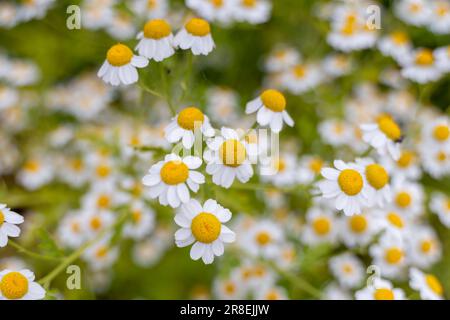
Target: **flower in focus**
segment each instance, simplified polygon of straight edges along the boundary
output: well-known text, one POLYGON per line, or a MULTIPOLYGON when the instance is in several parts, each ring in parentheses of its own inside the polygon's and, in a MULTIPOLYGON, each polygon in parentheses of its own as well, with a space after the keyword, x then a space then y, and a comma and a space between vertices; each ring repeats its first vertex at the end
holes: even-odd
POLYGON ((198 18, 191 18, 184 26, 176 35, 173 42, 175 47, 179 47, 184 50, 190 49, 194 55, 208 55, 215 48, 215 44, 212 37, 209 23, 205 20, 198 18))
POLYGON ((367 287, 356 292, 355 296, 357 300, 405 300, 405 294, 403 290, 399 288, 394 288, 391 282, 384 280, 380 278, 376 278, 373 282, 373 284, 367 287))
POLYGON ((34 281, 35 277, 34 273, 29 270, 25 269, 17 271, 12 271, 7 269, 0 272, 0 300, 40 300, 44 298, 46 293, 43 287, 34 281))
POLYGON ((158 62, 163 60, 171 56, 175 53, 173 46, 173 35, 169 23, 162 19, 154 19, 148 21, 145 25, 143 31, 136 36, 140 40, 135 49, 138 51, 139 55, 148 59, 151 60, 153 59, 158 62))
POLYGON ((8 237, 18 237, 20 234, 20 228, 16 225, 24 222, 24 218, 20 215, 12 211, 4 204, 0 204, 0 247, 5 247, 8 242, 8 237))

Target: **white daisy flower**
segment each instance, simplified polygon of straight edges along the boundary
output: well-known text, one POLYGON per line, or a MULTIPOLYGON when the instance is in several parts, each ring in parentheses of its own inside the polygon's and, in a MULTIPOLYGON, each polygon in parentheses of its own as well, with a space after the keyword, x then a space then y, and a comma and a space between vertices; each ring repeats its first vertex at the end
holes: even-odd
POLYGON ((415 268, 410 268, 410 280, 409 285, 415 290, 419 291, 422 300, 440 300, 444 299, 444 290, 442 285, 438 278, 432 274, 426 274, 419 270, 415 268))
POLYGON ((347 252, 333 257, 329 260, 329 267, 331 272, 338 281, 343 287, 351 289, 360 286, 360 285, 365 277, 365 269, 361 261, 352 253, 347 252))
POLYGON ((334 213, 330 209, 326 209, 317 207, 312 207, 307 211, 306 216, 306 220, 307 224, 301 236, 301 240, 308 245, 315 245, 323 243, 335 243, 338 236, 338 223, 334 213))
POLYGON ((404 274, 405 268, 407 265, 407 248, 404 240, 398 233, 388 232, 382 235, 377 243, 371 246, 369 250, 370 255, 373 259, 373 264, 378 266, 380 269, 381 275, 390 278, 400 277, 404 274))
POLYGON ((245 286, 242 282, 240 270, 236 268, 231 273, 229 276, 223 279, 221 278, 216 278, 213 283, 213 291, 216 298, 223 300, 239 300, 245 298, 245 286))
POLYGON ((186 6, 194 10, 202 17, 209 21, 215 21, 222 24, 226 26, 233 22, 234 16, 233 18, 235 5, 234 0, 186 0, 186 6))
POLYGON ((445 72, 450 72, 450 45, 447 46, 438 48, 435 51, 436 62, 439 68, 445 72))
POLYGON ((369 194, 367 190, 367 183, 364 178, 363 169, 358 165, 351 163, 347 164, 340 160, 335 160, 333 165, 337 168, 324 168, 320 171, 322 175, 327 181, 321 181, 317 184, 321 191, 324 198, 329 199, 335 199, 335 206, 337 210, 343 210, 345 215, 350 215, 362 213, 362 207, 368 204, 368 198, 369 194))
POLYGON ((58 234, 58 239, 62 244, 63 246, 74 249, 80 247, 85 240, 85 235, 84 231, 83 218, 82 214, 78 211, 73 211, 66 214, 62 219, 58 227, 57 236, 58 234))
POLYGON ((389 208, 381 210, 374 210, 373 214, 381 229, 387 232, 396 232, 402 235, 407 234, 414 221, 409 217, 402 214, 392 208, 389 208))
POLYGON ((241 138, 235 130, 223 127, 221 130, 221 135, 215 137, 209 141, 207 141, 208 149, 204 154, 204 158, 207 163, 206 172, 212 176, 213 183, 228 189, 233 184, 235 177, 242 183, 246 183, 253 175, 253 169, 249 160, 249 155, 251 151, 245 139, 241 138))
POLYGON ((144 240, 144 241, 136 243, 133 248, 132 253, 132 257, 135 264, 139 266, 144 268, 148 268, 156 264, 160 259, 166 250, 166 245, 158 237, 152 236, 152 237, 144 240))
POLYGON ((407 33, 400 31, 395 31, 386 36, 381 38, 378 43, 378 47, 382 54, 386 56, 389 56, 393 58, 397 61, 401 63, 405 61, 405 57, 409 55, 413 47, 407 33))
POLYGON ((390 206, 391 210, 392 210, 401 214, 405 217, 416 217, 424 213, 424 193, 423 188, 420 184, 411 182, 403 181, 396 181, 392 186, 393 201, 390 206))
POLYGON ((211 31, 209 23, 205 20, 197 18, 191 18, 184 26, 176 35, 173 42, 174 46, 180 48, 184 50, 190 49, 194 55, 208 55, 214 49, 215 45, 214 41, 211 35, 211 31))
POLYGON ((422 84, 437 80, 441 77, 442 73, 437 63, 436 58, 434 53, 431 49, 423 48, 419 48, 406 57, 402 64, 403 68, 401 72, 402 76, 406 78, 419 83, 422 84))
POLYGON ((88 264, 91 270, 96 271, 105 270, 111 267, 117 260, 119 255, 119 251, 117 247, 111 247, 110 240, 111 236, 107 235, 99 241, 86 249, 83 254, 83 258, 88 264))
POLYGON ((369 205, 372 206, 376 205, 383 208, 386 203, 390 203, 392 199, 391 189, 389 184, 390 178, 388 171, 380 164, 369 158, 363 158, 365 159, 357 158, 356 163, 363 168, 364 172, 365 179, 367 182, 367 193, 369 205))
POLYGON ((361 128, 363 132, 363 140, 371 146, 377 150, 380 155, 384 155, 388 153, 394 160, 398 160, 400 156, 400 143, 402 140, 402 131, 400 127, 391 116, 384 114, 378 117, 376 123, 362 124, 361 128))
MULTIPOLYGON (((352 69, 352 62, 349 56, 343 54, 333 53, 335 54, 330 54, 325 57, 321 65, 323 70, 327 75, 333 77, 331 78, 340 77, 349 74, 352 69)), ((317 70, 317 77, 318 77, 317 81, 325 77, 320 77, 319 70, 317 70)), ((326 76, 324 80, 328 80, 326 76)))
POLYGON ((233 90, 225 87, 213 87, 207 90, 207 107, 212 120, 222 125, 228 125, 235 124, 239 120, 240 114, 239 101, 237 93, 233 90))
POLYGON ((406 235, 409 248, 409 259, 411 264, 421 268, 428 268, 432 265, 440 260, 442 255, 442 248, 439 239, 436 234, 433 228, 427 226, 417 225, 406 235))
POLYGON ((18 103, 19 99, 19 95, 17 91, 13 88, 3 85, 0 84, 0 111, 14 106, 18 103))
POLYGON ((401 0, 396 2, 395 8, 395 12, 400 19, 407 23, 412 25, 419 26, 426 24, 429 21, 431 13, 430 6, 427 0, 401 0))
POLYGON ((447 0, 437 0, 430 3, 431 9, 431 16, 428 22, 428 26, 432 32, 440 34, 446 34, 450 33, 450 2, 447 0))
POLYGON ((14 3, 5 2, 1 2, 3 3, 0 3, 0 27, 6 28, 10 28, 14 27, 17 23, 18 22, 17 18, 18 8, 14 3))
POLYGON ((151 198, 158 198, 160 203, 165 206, 169 205, 173 208, 178 208, 182 203, 187 203, 190 199, 189 189, 196 193, 199 189, 199 185, 205 183, 205 179, 204 175, 195 170, 201 166, 202 162, 200 158, 192 156, 181 158, 174 154, 167 154, 164 161, 160 161, 151 167, 148 174, 142 178, 143 185, 150 187, 149 194, 151 198))
POLYGON ((369 244, 380 229, 380 223, 375 219, 371 213, 367 213, 363 212, 363 213, 350 216, 342 216, 339 221, 339 235, 341 239, 346 246, 351 248, 359 246, 365 246, 369 244))
POLYGON ((215 133, 211 125, 208 117, 199 109, 196 107, 192 106, 183 109, 174 117, 169 125, 165 129, 165 138, 171 143, 176 143, 181 140, 184 148, 189 149, 194 145, 196 135, 195 137, 196 130, 200 130, 201 133, 207 137, 212 137, 215 133))
POLYGON ((426 149, 424 144, 423 146, 421 154, 422 161, 422 165, 425 171, 430 174, 433 178, 438 179, 450 174, 450 149, 438 148, 431 148, 429 147, 426 149))
POLYGON ((403 290, 398 288, 394 288, 391 282, 380 278, 376 278, 373 282, 373 284, 369 285, 365 288, 360 290, 355 293, 356 300, 405 300, 405 294, 403 290))
POLYGON ((133 12, 137 15, 142 17, 146 19, 154 19, 163 18, 167 16, 169 8, 168 0, 132 0, 130 6, 133 12))
POLYGON ((34 19, 40 19, 44 17, 48 9, 52 6, 55 1, 53 0, 34 0, 32 1, 26 1, 22 2, 18 9, 17 16, 17 20, 21 22, 25 22, 34 19))
POLYGON ((61 164, 62 168, 60 172, 57 172, 60 179, 69 185, 73 187, 78 188, 85 184, 90 178, 90 173, 83 158, 76 156, 71 157, 63 159, 63 163, 61 164))
POLYGON ((271 2, 264 0, 236 0, 234 6, 234 15, 236 19, 241 22, 247 22, 253 24, 259 24, 269 21, 272 7, 271 2))
POLYGON ((396 161, 389 157, 381 157, 381 163, 387 170, 387 171, 393 175, 393 180, 403 179, 416 180, 420 178, 422 174, 419 164, 419 159, 415 152, 409 149, 402 149, 399 157, 396 161))
POLYGON ((320 157, 316 156, 306 155, 301 158, 299 162, 300 163, 297 169, 298 173, 298 178, 297 176, 298 181, 302 184, 310 184, 319 176, 322 169, 324 165, 324 161, 320 157))
POLYGON ((8 237, 18 237, 20 234, 20 228, 16 225, 24 222, 24 218, 20 215, 12 211, 4 204, 0 204, 0 247, 5 247, 8 242, 8 237))
POLYGON ((123 233, 124 237, 128 237, 137 240, 142 239, 147 236, 151 233, 154 227, 155 214, 153 210, 140 201, 141 202, 136 202, 131 205, 131 222, 124 225, 123 233))
POLYGON ((114 210, 118 206, 123 204, 127 202, 129 198, 127 194, 117 189, 114 184, 94 184, 88 192, 84 194, 81 200, 82 207, 89 211, 94 211, 98 212, 114 210))
POLYGON ((185 247, 194 243, 189 254, 193 260, 197 260, 201 258, 205 264, 211 264, 214 260, 214 256, 221 256, 224 252, 224 243, 230 243, 235 241, 235 233, 223 224, 229 221, 232 215, 230 211, 220 205, 214 200, 210 199, 205 202, 203 207, 197 200, 194 199, 182 205, 180 212, 175 217, 175 221, 181 228, 175 234, 175 242, 178 247, 185 247))
POLYGON ((53 178, 54 174, 51 164, 43 159, 39 158, 31 158, 25 162, 22 168, 19 172, 16 177, 19 184, 23 186, 29 190, 35 190, 45 185, 50 182, 53 178))
POLYGON ((132 38, 136 32, 136 28, 133 22, 134 17, 126 12, 122 11, 115 11, 115 12, 109 25, 107 26, 106 30, 113 38, 121 40, 126 40, 132 38))
POLYGON ((331 145, 336 147, 344 145, 348 143, 354 138, 352 131, 351 126, 344 121, 339 119, 329 119, 322 121, 319 125, 318 130, 321 137, 324 142, 331 145))
POLYGON ((264 68, 267 72, 271 73, 275 73, 284 71, 296 65, 300 62, 301 58, 300 53, 296 50, 292 48, 286 47, 288 48, 280 48, 273 51, 267 58, 264 64, 264 68))
POLYGON ((430 207, 431 211, 438 215, 439 218, 442 224, 446 226, 448 228, 450 228, 450 197, 442 193, 433 193, 431 196, 430 207))
POLYGON ((291 186, 297 183, 298 168, 297 165, 297 160, 294 154, 286 153, 282 153, 278 158, 272 157, 267 161, 270 163, 270 169, 268 169, 272 172, 267 172, 267 174, 261 175, 261 180, 266 182, 270 182, 277 186, 291 186))
POLYGON ((109 211, 100 211, 102 212, 94 211, 83 211, 81 218, 81 231, 83 232, 83 236, 87 239, 91 239, 95 238, 98 234, 112 225, 115 221, 115 217, 113 213, 109 211))
POLYGON ((238 244, 249 254, 253 256, 261 256, 268 259, 275 258, 280 251, 280 247, 284 239, 283 231, 279 225, 272 221, 268 220, 260 220, 253 224, 242 238, 239 238, 238 244))
POLYGON ((154 19, 148 21, 145 25, 143 31, 136 36, 140 40, 135 49, 138 51, 139 55, 147 58, 151 61, 153 59, 158 62, 163 60, 173 55, 175 52, 173 45, 173 36, 170 24, 162 19, 154 19))
POLYGON ((127 85, 134 83, 138 81, 138 73, 136 68, 142 68, 148 66, 148 60, 144 57, 134 55, 130 48, 120 43, 113 46, 108 50, 105 61, 97 73, 98 77, 102 78, 105 82, 115 86, 122 84, 127 85))
POLYGON ((0 272, 0 300, 40 300, 44 298, 46 294, 45 289, 35 281, 35 276, 33 272, 27 269, 25 269, 18 271, 12 271, 7 269, 0 272))
POLYGON ((317 86, 321 82, 323 78, 322 73, 317 65, 309 63, 302 64, 298 64, 293 67, 289 70, 284 71, 281 77, 281 85, 294 94, 297 95, 301 94, 317 86))
POLYGON ((424 142, 424 146, 428 146, 433 145, 445 149, 450 150, 450 122, 449 117, 443 116, 425 124, 423 128, 422 135, 424 142))
POLYGON ((288 299, 288 295, 285 288, 280 286, 273 286, 269 287, 265 286, 267 287, 262 287, 261 290, 258 290, 255 295, 255 299, 258 300, 271 300, 269 301, 276 300, 286 300, 288 299))
POLYGON ((263 92, 260 96, 246 104, 246 114, 257 112, 257 122, 262 126, 270 126, 271 130, 277 133, 281 131, 284 122, 289 126, 293 127, 294 122, 285 109, 286 107, 286 100, 283 94, 276 90, 272 89, 268 89, 263 92))
POLYGON ((93 0, 88 0, 83 2, 81 9, 83 13, 81 16, 81 22, 87 29, 91 29, 96 30, 100 28, 105 28, 109 26, 112 21, 114 16, 113 1, 93 0))

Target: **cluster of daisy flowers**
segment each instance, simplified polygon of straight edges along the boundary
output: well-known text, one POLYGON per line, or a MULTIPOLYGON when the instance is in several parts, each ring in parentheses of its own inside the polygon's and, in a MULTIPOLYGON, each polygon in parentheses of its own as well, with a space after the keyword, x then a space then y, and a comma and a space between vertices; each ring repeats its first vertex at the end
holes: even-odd
POLYGON ((34 19, 41 19, 44 17, 55 1, 53 0, 35 0, 31 1, 22 1, 18 2, 14 1, 3 1, 0 4, 0 27, 5 28, 12 28, 19 24, 27 22, 34 19))

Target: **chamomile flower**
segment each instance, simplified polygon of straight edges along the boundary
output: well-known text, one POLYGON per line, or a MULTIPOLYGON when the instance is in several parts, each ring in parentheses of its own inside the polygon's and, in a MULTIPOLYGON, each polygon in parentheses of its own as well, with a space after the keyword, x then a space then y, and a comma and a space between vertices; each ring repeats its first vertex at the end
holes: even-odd
POLYGON ((431 10, 431 16, 428 22, 428 26, 433 33, 446 34, 450 33, 450 2, 447 0, 438 0, 430 2, 431 10))
POLYGON ((423 203, 424 199, 424 192, 422 187, 420 184, 411 182, 403 181, 396 181, 393 185, 392 192, 393 200, 391 204, 390 208, 406 217, 415 217, 423 214, 424 207, 423 203))
POLYGON ((246 183, 252 176, 254 172, 249 159, 250 148, 244 138, 240 137, 238 133, 235 130, 223 127, 221 130, 221 135, 215 137, 210 141, 207 142, 208 148, 204 155, 205 161, 207 161, 206 172, 212 176, 213 183, 228 189, 233 183, 236 177, 241 183, 246 183))
POLYGON ((207 107, 212 120, 220 124, 225 125, 230 125, 237 122, 239 119, 238 97, 237 93, 233 90, 229 88, 223 87, 213 87, 207 90, 207 107))
POLYGON ((93 184, 90 190, 84 194, 81 200, 82 204, 82 207, 90 211, 95 211, 100 212, 105 211, 109 211, 113 209, 117 206, 124 204, 129 198, 127 194, 119 190, 112 184, 93 184))
POLYGON ((272 221, 268 220, 261 220, 252 225, 244 236, 240 240, 239 245, 252 256, 261 256, 265 258, 275 258, 280 249, 280 246, 284 239, 283 231, 279 225, 272 221))
POLYGON ((259 24, 269 21, 270 17, 272 6, 270 2, 266 0, 236 0, 234 6, 234 15, 237 21, 246 22, 253 24, 259 24))
POLYGON ((360 159, 360 158, 356 159, 356 163, 363 168, 366 182, 367 182, 367 195, 368 201, 370 206, 376 205, 382 207, 387 203, 392 201, 391 189, 389 184, 390 178, 388 171, 380 164, 369 158, 360 159))
POLYGON ((340 238, 346 246, 350 247, 363 246, 369 244, 374 237, 376 233, 380 230, 380 223, 373 216, 370 212, 366 213, 365 210, 363 213, 350 216, 342 216, 339 221, 339 234, 340 238))
POLYGON ((305 63, 303 64, 298 64, 293 67, 289 70, 284 71, 281 77, 281 83, 283 87, 284 87, 292 93, 298 95, 303 93, 317 86, 322 80, 322 73, 317 65, 310 63, 305 63))
POLYGON ((335 243, 338 235, 338 223, 334 213, 330 209, 326 209, 317 207, 313 207, 308 210, 306 214, 306 221, 307 223, 303 232, 301 238, 304 243, 308 245, 315 245, 323 243, 335 243))
MULTIPOLYGON (((342 76, 346 75, 351 71, 352 67, 352 62, 350 58, 346 55, 342 54, 338 54, 334 53, 336 54, 331 54, 325 57, 322 63, 322 68, 325 73, 333 78, 342 76)), ((318 69, 317 72, 317 80, 321 80, 320 74, 318 69)))
POLYGON ((135 26, 133 22, 133 16, 127 13, 120 11, 115 13, 109 25, 106 30, 113 38, 121 40, 126 40, 132 38, 136 31, 135 26))
POLYGON ((409 149, 402 149, 399 157, 396 161, 389 157, 382 157, 381 160, 382 165, 386 168, 388 172, 392 173, 394 179, 403 179, 416 180, 420 178, 422 174, 419 164, 419 159, 417 154, 413 150, 409 149))
POLYGON ((117 247, 111 246, 110 241, 110 235, 107 235, 98 242, 87 248, 83 254, 83 258, 88 264, 91 270, 95 271, 104 270, 108 269, 114 264, 117 259, 119 255, 119 251, 117 247))
POLYGON ((424 144, 421 154, 422 158, 422 165, 425 171, 430 174, 433 178, 438 179, 450 174, 450 149, 438 148, 428 148, 426 149, 424 144))
POLYGON ((410 53, 413 48, 410 40, 408 36, 405 32, 401 31, 395 31, 384 37, 379 40, 378 47, 382 54, 386 56, 389 56, 400 62, 404 61, 405 57, 410 54, 410 53))
POLYGON ((419 26, 426 24, 429 21, 431 12, 430 6, 426 0, 401 0, 397 2, 395 8, 395 12, 400 19, 407 23, 412 25, 419 26))
POLYGON ((184 148, 189 149, 193 146, 196 138, 195 133, 198 130, 207 137, 212 137, 215 133, 210 123, 209 119, 201 110, 193 106, 185 108, 176 115, 165 129, 165 138, 171 143, 176 143, 181 140, 184 148))
POLYGON ((175 217, 175 221, 181 228, 175 234, 175 242, 178 247, 185 247, 193 244, 189 254, 193 260, 197 260, 201 258, 205 264, 211 264, 214 260, 214 256, 221 256, 224 252, 224 243, 230 243, 235 241, 235 233, 223 224, 229 221, 232 215, 230 211, 219 204, 214 200, 210 199, 205 202, 203 206, 196 200, 192 199, 187 203, 183 204, 180 211, 175 217))
POLYGON ((8 242, 8 237, 18 237, 20 234, 20 229, 17 225, 24 222, 24 218, 20 215, 12 211, 4 204, 0 204, 0 247, 5 247, 8 242))
POLYGON ((446 72, 450 72, 450 45, 447 46, 438 48, 435 50, 436 62, 439 68, 444 71, 446 72))
POLYGON ((264 69, 268 72, 272 73, 275 72, 281 72, 293 67, 299 63, 301 59, 300 53, 296 50, 288 47, 286 48, 278 48, 271 53, 267 58, 264 65, 264 69))
POLYGON ((18 23, 17 18, 18 9, 16 5, 13 3, 6 2, 2 2, 0 5, 0 27, 7 28, 11 28, 15 26, 18 23))
POLYGON ((80 211, 73 211, 66 214, 62 219, 59 225, 58 230, 58 238, 62 245, 66 247, 74 249, 79 247, 85 240, 83 217, 80 211))
POLYGON ((97 73, 98 77, 102 78, 105 82, 115 86, 122 84, 127 85, 134 83, 138 81, 138 73, 136 68, 142 68, 148 66, 148 60, 144 57, 134 55, 130 48, 123 44, 120 43, 113 46, 108 50, 105 61, 97 73))
POLYGON ((136 240, 141 239, 147 236, 151 233, 154 227, 155 214, 153 210, 147 206, 142 202, 137 202, 132 204, 131 208, 131 221, 125 224, 123 231, 123 236, 131 238, 136 240))
POLYGON ((31 158, 26 161, 17 176, 17 181, 28 190, 35 190, 50 182, 53 178, 54 175, 51 164, 43 159, 38 157, 34 158, 31 158))
POLYGON ((356 292, 355 296, 357 300, 405 300, 405 294, 403 290, 399 288, 394 288, 391 282, 380 278, 375 278, 372 284, 370 284, 366 287, 356 292))
POLYGON ((414 221, 409 217, 402 214, 393 208, 386 208, 382 210, 374 210, 373 214, 381 229, 387 232, 394 232, 398 233, 402 235, 406 234, 410 229, 414 221))
POLYGON ((441 245, 437 236, 433 229, 431 227, 419 225, 416 225, 407 236, 407 240, 409 247, 409 259, 411 264, 421 268, 427 268, 439 261, 442 255, 442 250, 441 245))
POLYGON ((257 122, 262 126, 269 126, 271 130, 277 133, 281 131, 284 122, 289 126, 293 127, 294 122, 285 109, 286 107, 286 100, 283 94, 277 90, 271 89, 263 91, 261 95, 255 99, 246 104, 246 113, 249 114, 257 112, 257 122))
POLYGON ((40 19, 44 17, 47 11, 53 4, 55 0, 34 0, 32 1, 23 1, 21 5, 19 6, 17 16, 18 21, 28 21, 32 19, 40 19))
POLYGON ((424 145, 428 145, 430 144, 440 148, 446 149, 450 150, 450 121, 448 117, 440 117, 425 125, 422 132, 422 136, 424 141, 424 145))
POLYGON ((442 224, 443 224, 448 228, 450 228, 450 197, 445 195, 442 193, 433 193, 431 197, 430 206, 431 211, 438 215, 439 218, 442 224))
POLYGON ((297 181, 297 160, 294 154, 287 153, 282 153, 277 158, 273 157, 269 160, 270 164, 270 169, 264 170, 265 174, 260 176, 263 181, 271 182, 276 186, 287 186, 295 184, 297 181))
POLYGON ((258 290, 255 295, 255 299, 260 300, 285 300, 289 299, 287 294, 286 289, 280 286, 272 286, 270 287, 266 287, 260 288, 263 290, 258 290))
POLYGON ((438 80, 441 77, 442 73, 438 66, 434 52, 430 49, 426 48, 419 48, 406 57, 403 63, 403 68, 401 72, 402 76, 406 78, 419 83, 422 84, 438 80))
POLYGON ((167 246, 158 238, 153 236, 148 238, 141 242, 135 244, 133 248, 132 253, 133 260, 135 264, 144 268, 150 267, 157 263, 165 251, 167 246))
POLYGON ((151 167, 148 174, 143 177, 142 182, 145 186, 149 187, 149 196, 152 198, 158 198, 162 205, 169 205, 173 208, 178 208, 181 204, 189 202, 190 198, 189 189, 194 192, 198 192, 199 185, 205 183, 205 177, 200 173, 194 170, 201 166, 202 162, 200 158, 192 156, 181 158, 174 154, 168 154, 163 161, 160 161, 151 167))
POLYGON ((347 144, 352 137, 352 132, 351 128, 345 121, 338 119, 326 119, 319 124, 318 130, 321 137, 324 142, 333 146, 337 147, 342 145, 347 144))
POLYGON ((137 35, 139 42, 135 49, 138 51, 139 55, 144 57, 150 60, 154 59, 155 61, 159 62, 173 55, 175 52, 173 45, 173 35, 169 23, 162 19, 154 19, 148 21, 145 25, 142 32, 137 35))
POLYGON ((215 44, 211 35, 211 31, 209 23, 205 20, 198 18, 191 18, 184 26, 176 35, 173 42, 174 46, 186 50, 190 49, 194 55, 208 55, 215 48, 215 44))
POLYGON ((224 25, 229 25, 233 21, 234 15, 234 8, 235 4, 233 0, 187 0, 186 3, 187 6, 194 10, 202 17, 209 21, 215 21, 220 23, 224 25))
POLYGON ((213 291, 215 296, 219 299, 223 300, 227 300, 234 299, 232 300, 243 299, 245 296, 245 287, 240 280, 240 276, 239 269, 234 269, 231 273, 229 277, 223 278, 215 278, 213 285, 213 291))
POLYGON ((444 290, 442 285, 438 278, 432 274, 427 274, 415 268, 410 268, 410 287, 418 291, 419 291, 420 295, 423 300, 440 300, 444 299, 444 290))
POLYGON ((400 143, 402 139, 402 131, 400 127, 394 119, 390 116, 386 114, 383 114, 378 117, 375 123, 364 124, 360 125, 363 132, 363 140, 378 151, 379 154, 382 155, 389 154, 394 160, 398 160, 400 156, 400 143))
POLYGON ((351 163, 347 164, 340 160, 335 160, 334 165, 336 169, 332 168, 323 168, 321 171, 322 176, 327 180, 318 182, 318 186, 324 198, 329 199, 335 199, 335 206, 337 210, 343 210, 345 215, 350 215, 362 213, 362 207, 368 204, 368 198, 369 194, 367 190, 367 183, 364 177, 363 170, 360 166, 351 163))
POLYGON ((0 86, 0 111, 8 108, 13 106, 18 103, 19 99, 19 95, 17 91, 13 88, 7 86, 1 85, 0 86))
POLYGON ((324 160, 318 156, 306 155, 301 158, 299 162, 298 171, 298 175, 297 180, 302 184, 309 184, 315 180, 319 176, 322 169, 324 165, 324 160))
POLYGON ((80 229, 83 231, 84 235, 87 239, 92 239, 107 228, 113 224, 115 220, 114 214, 109 211, 100 211, 102 212, 94 211, 89 211, 87 210, 82 213, 80 229))
POLYGON ((373 245, 369 248, 369 252, 373 259, 373 264, 379 266, 381 275, 390 278, 401 277, 407 264, 407 248, 404 240, 398 233, 388 232, 382 235, 377 243, 373 245))
POLYGON ((34 281, 35 280, 35 276, 33 272, 27 269, 23 269, 18 271, 12 271, 7 269, 0 272, 0 300, 40 300, 44 298, 46 294, 45 289, 41 285, 34 281))
POLYGON ((355 288, 359 286, 362 282, 365 276, 365 271, 362 262, 353 254, 348 252, 332 257, 329 261, 329 267, 331 272, 341 285, 346 288, 355 288))
POLYGON ((168 0, 131 0, 131 8, 135 14, 141 16, 146 19, 158 19, 166 17, 168 12, 169 7, 168 0))

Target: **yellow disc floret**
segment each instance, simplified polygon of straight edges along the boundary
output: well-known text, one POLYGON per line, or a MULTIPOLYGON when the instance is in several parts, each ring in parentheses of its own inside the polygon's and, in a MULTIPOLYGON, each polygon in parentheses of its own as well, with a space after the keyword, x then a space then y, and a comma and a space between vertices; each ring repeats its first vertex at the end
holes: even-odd
POLYGON ((160 174, 161 178, 163 182, 169 185, 176 185, 185 182, 188 178, 189 174, 189 170, 187 166, 183 162, 179 161, 170 161, 165 163, 161 169, 160 174))
POLYGON ((205 20, 197 18, 194 18, 187 22, 185 26, 186 31, 192 35, 202 37, 207 35, 210 34, 210 27, 209 23, 205 20))
POLYGON ((326 217, 319 217, 314 220, 312 225, 314 230, 316 234, 321 235, 325 235, 329 233, 331 229, 331 224, 330 220, 326 217))
POLYGON ((388 182, 389 180, 389 176, 387 172, 384 167, 378 164, 371 164, 367 166, 366 167, 365 172, 368 183, 374 188, 378 190, 383 188, 388 182))
POLYGON ((286 100, 284 96, 281 92, 278 91, 273 89, 271 89, 264 91, 261 95, 261 100, 265 107, 275 112, 281 112, 285 110, 286 104, 286 100))
POLYGON ((366 217, 362 215, 353 215, 349 220, 349 224, 352 231, 359 234, 365 232, 365 229, 366 231, 368 225, 366 217))
POLYGON ((410 194, 406 192, 399 192, 396 196, 395 201, 398 206, 402 208, 407 208, 411 203, 412 199, 410 194))
POLYGON ((446 125, 439 125, 435 127, 433 131, 433 137, 437 140, 441 142, 448 140, 448 139, 450 135, 450 128, 446 125))
POLYGON ((193 130, 198 127, 202 125, 205 117, 203 113, 198 108, 194 107, 190 107, 183 109, 179 114, 177 120, 179 126, 186 130, 193 130))
POLYGON ((164 38, 170 35, 171 33, 171 28, 170 26, 165 20, 161 19, 154 19, 147 22, 144 27, 144 35, 146 38, 155 39, 159 39, 164 38))
POLYGON ((3 296, 11 300, 19 299, 23 297, 28 292, 28 288, 29 284, 27 278, 19 272, 10 272, 2 277, 0 284, 0 290, 3 296))
POLYGON ((379 117, 377 122, 378 122, 379 129, 389 138, 394 141, 396 141, 400 139, 402 135, 401 129, 400 128, 396 122, 389 116, 385 115, 379 117))
POLYGON ((260 231, 262 232, 257 233, 256 237, 256 241, 259 245, 264 246, 270 243, 272 238, 270 234, 271 233, 269 233, 265 231, 260 231))
POLYGON ((434 275, 428 274, 425 276, 425 280, 430 289, 436 294, 440 296, 442 296, 443 292, 443 288, 440 282, 434 275))
POLYGON ((363 186, 363 179, 360 173, 357 171, 353 169, 346 169, 341 171, 338 178, 338 183, 342 191, 346 194, 350 196, 354 196, 356 195, 362 190, 363 186))
POLYGON ((255 6, 256 4, 256 0, 242 0, 242 2, 241 2, 244 7, 251 8, 255 6))
POLYGON ((416 64, 417 64, 421 66, 427 66, 432 65, 434 61, 433 52, 429 49, 421 49, 416 55, 415 60, 416 64))
POLYGON ((107 61, 113 66, 119 67, 125 65, 129 63, 133 57, 133 53, 129 47, 125 45, 121 44, 116 44, 109 49, 107 53, 107 61))
POLYGON ((385 253, 385 260, 390 264, 397 264, 401 262, 403 258, 404 254, 402 250, 400 248, 396 247, 392 247, 392 248, 387 249, 385 253))
POLYGON ((387 214, 387 218, 390 223, 394 226, 401 229, 402 228, 404 227, 404 223, 403 219, 396 213, 394 212, 390 212, 387 214))
POLYGON ((377 300, 394 300, 394 294, 392 290, 391 289, 383 288, 379 288, 381 289, 376 289, 374 293, 374 299, 377 300))
POLYGON ((237 167, 241 165, 245 161, 246 157, 246 150, 243 144, 237 140, 232 139, 224 141, 219 149, 219 155, 224 165, 232 167, 237 167))
POLYGON ((409 151, 403 151, 401 154, 400 158, 397 161, 397 165, 402 168, 406 168, 410 166, 413 161, 415 157, 415 155, 413 152, 409 151))
POLYGON ((204 243, 211 243, 215 241, 219 237, 221 230, 221 224, 217 217, 210 213, 205 212, 201 212, 192 220, 191 225, 191 230, 193 235, 197 241, 204 243))
POLYGON ((400 45, 406 44, 408 41, 408 37, 406 33, 400 31, 396 31, 391 34, 391 38, 395 44, 400 45))
POLYGON ((4 223, 5 219, 3 212, 0 210, 0 226, 4 223))

